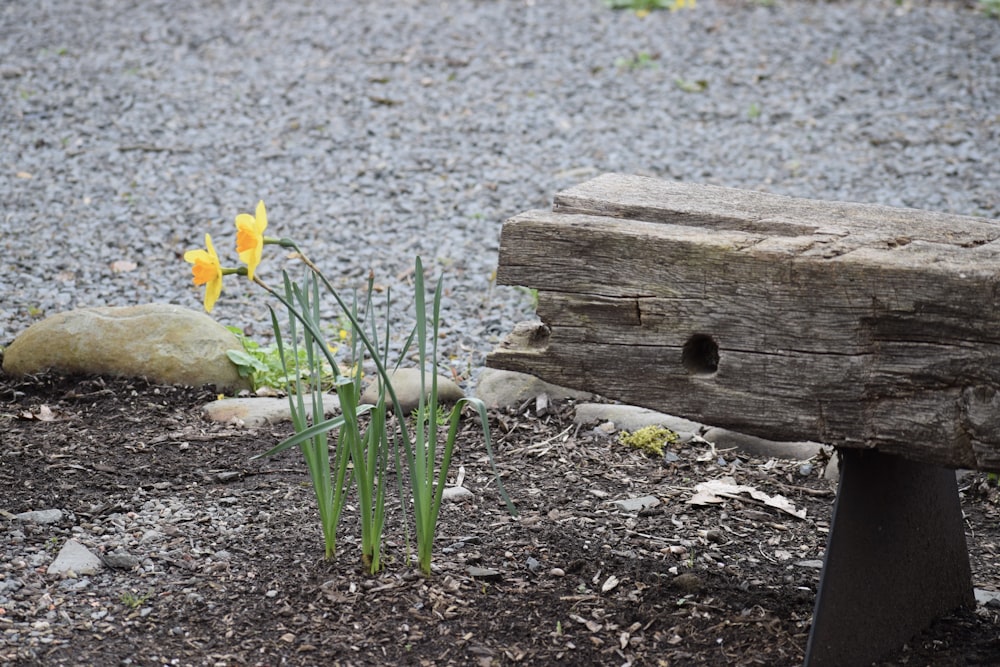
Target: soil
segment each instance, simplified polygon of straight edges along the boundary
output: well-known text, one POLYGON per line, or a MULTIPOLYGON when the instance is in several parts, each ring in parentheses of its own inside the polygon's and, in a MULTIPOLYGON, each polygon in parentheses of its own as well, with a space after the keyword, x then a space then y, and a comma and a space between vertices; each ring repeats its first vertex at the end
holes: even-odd
MULTIPOLYGON (((497 491, 475 419, 464 422, 450 478, 462 467, 473 499, 442 507, 432 576, 421 576, 407 562, 407 540, 399 501, 390 496, 382 572, 366 575, 359 559, 357 511, 349 507, 343 519, 336 558, 324 561, 318 518, 305 465, 297 449, 251 461, 291 432, 284 423, 257 429, 205 421, 199 408, 216 397, 208 390, 152 385, 140 380, 46 377, 15 379, 0 375, 0 485, 7 490, 1 506, 5 561, 0 582, 20 581, 0 608, 0 664, 23 665, 554 665, 798 665, 803 658, 836 487, 822 477, 824 462, 761 461, 713 450, 708 444, 673 445, 665 458, 646 456, 587 426, 574 425, 572 403, 535 415, 535 403, 490 415, 497 466, 520 515, 511 517, 497 491), (45 574, 50 559, 69 536, 105 556, 117 543, 140 561, 133 568, 105 567, 93 576, 70 579, 45 574), (689 504, 696 483, 728 476, 807 511, 804 519, 744 497, 705 507, 689 504), (12 513, 59 507, 67 517, 56 525, 37 525, 12 519, 12 513), (639 511, 622 511, 612 501, 650 494, 662 504, 639 511), (153 511, 160 525, 149 540, 137 523, 153 511)), ((998 611, 982 606, 944 618, 883 663, 887 665, 1000 665, 998 611)), ((982 474, 966 474, 960 481, 976 587, 997 590, 998 494, 982 474)))

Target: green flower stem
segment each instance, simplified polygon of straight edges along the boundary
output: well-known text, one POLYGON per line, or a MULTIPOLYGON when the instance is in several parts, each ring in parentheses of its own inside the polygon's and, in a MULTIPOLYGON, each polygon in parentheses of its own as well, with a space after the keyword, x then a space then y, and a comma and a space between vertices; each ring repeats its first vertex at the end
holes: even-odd
MULTIPOLYGON (((273 243, 294 250, 298 257, 323 284, 326 289, 335 299, 371 356, 382 382, 389 394, 402 429, 405 443, 409 444, 410 439, 406 426, 406 422, 394 389, 390 382, 388 373, 381 356, 380 352, 367 335, 348 305, 340 296, 334 287, 316 265, 312 262, 291 238, 273 239, 273 243)), ((336 367, 330 354, 331 364, 336 367)))

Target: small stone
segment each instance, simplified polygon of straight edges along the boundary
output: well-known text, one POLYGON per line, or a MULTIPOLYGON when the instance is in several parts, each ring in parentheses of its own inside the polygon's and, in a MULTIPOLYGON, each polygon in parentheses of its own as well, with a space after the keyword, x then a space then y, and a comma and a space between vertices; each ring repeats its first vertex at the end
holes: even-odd
POLYGON ((705 538, 708 542, 713 543, 722 543, 726 541, 724 535, 721 530, 713 529, 705 532, 705 538))
POLYGON ((588 424, 607 421, 612 421, 621 429, 629 431, 635 431, 648 426, 661 426, 676 433, 683 432, 692 434, 700 431, 703 426, 699 423, 636 406, 598 403, 581 403, 576 406, 574 422, 578 424, 588 424))
POLYGON ((614 422, 608 421, 596 426, 593 431, 597 435, 601 437, 610 437, 616 430, 616 426, 614 422))
POLYGON ((495 580, 501 577, 500 571, 490 568, 474 566, 469 566, 467 570, 469 576, 477 579, 490 580, 495 580))
MULTIPOLYGON (((389 373, 390 380, 404 414, 408 414, 417 408, 420 400, 421 386, 421 370, 416 368, 403 368, 389 373)), ((437 387, 437 399, 441 404, 455 403, 466 395, 453 380, 438 374, 437 387)), ((360 402, 374 404, 377 400, 377 381, 372 380, 365 389, 360 398, 360 402)), ((429 372, 424 379, 424 388, 427 392, 425 399, 430 397, 432 378, 429 372)), ((391 398, 387 391, 386 404, 388 408, 392 408, 391 398)))
POLYGON ((533 557, 529 556, 526 560, 526 564, 528 568, 531 572, 537 572, 541 568, 541 564, 538 560, 533 557))
POLYGON ((685 593, 698 593, 703 587, 703 583, 700 577, 692 573, 683 573, 674 578, 673 582, 675 586, 685 593))
POLYGON ((0 66, 0 79, 12 79, 21 77, 24 73, 24 69, 20 67, 8 65, 0 66))
POLYGON ((637 512, 657 507, 662 503, 656 496, 647 495, 646 496, 631 498, 613 501, 613 503, 618 509, 629 512, 637 512))
POLYGON ((484 368, 479 376, 475 391, 476 396, 492 409, 518 406, 543 394, 547 396, 550 402, 563 401, 568 399, 589 400, 592 394, 551 384, 529 374, 491 368, 484 368))
POLYGON ((798 469, 798 473, 800 476, 807 477, 811 475, 813 471, 813 464, 805 463, 800 465, 798 469))
POLYGON ((166 536, 162 532, 152 529, 145 532, 140 539, 140 543, 147 543, 160 540, 166 536))
MULTIPOLYGON (((252 398, 227 398, 210 402, 203 407, 204 414, 211 420, 224 423, 237 422, 243 425, 253 427, 290 421, 291 417, 288 399, 282 398, 252 398)), ((324 412, 328 417, 339 412, 339 401, 336 395, 326 393, 323 397, 324 412)))
POLYGON ((58 509, 48 509, 46 510, 39 510, 22 512, 14 515, 15 518, 24 522, 30 522, 38 524, 51 524, 60 522, 63 518, 63 512, 58 509))
POLYGON ((139 565, 141 559, 126 552, 120 551, 106 553, 103 558, 104 564, 111 568, 127 570, 131 569, 139 565))
POLYGON ((552 567, 549 572, 550 575, 556 577, 564 577, 565 573, 564 569, 557 567, 552 567))
POLYGON ((720 428, 710 428, 703 435, 704 439, 717 445, 719 449, 737 449, 741 454, 762 458, 770 458, 798 460, 809 460, 823 450, 823 445, 813 442, 777 442, 720 428))
POLYGON ((466 488, 459 486, 452 487, 446 487, 442 492, 442 500, 453 502, 461 502, 473 499, 474 498, 474 494, 466 488))
POLYGON ((64 575, 68 576, 79 575, 88 575, 96 573, 102 566, 102 560, 82 544, 72 539, 66 542, 55 559, 49 566, 46 572, 50 575, 64 575))
POLYGON ((227 351, 242 349, 233 333, 204 313, 169 304, 147 304, 133 307, 109 307, 81 308, 57 314, 35 323, 19 335, 4 351, 3 370, 10 375, 18 376, 52 370, 69 374, 75 373, 147 378, 160 383, 195 386, 214 385, 220 389, 249 389, 249 380, 240 377, 237 367, 227 356, 227 351))

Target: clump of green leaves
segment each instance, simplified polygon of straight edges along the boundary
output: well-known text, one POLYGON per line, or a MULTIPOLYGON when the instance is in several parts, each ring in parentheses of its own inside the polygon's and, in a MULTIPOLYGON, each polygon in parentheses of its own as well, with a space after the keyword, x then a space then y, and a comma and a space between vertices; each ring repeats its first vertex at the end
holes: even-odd
POLYGON ((623 431, 619 434, 618 442, 625 446, 637 449, 649 455, 660 457, 664 455, 665 447, 678 441, 679 436, 675 432, 660 425, 648 425, 633 432, 623 431))
POLYGON ((620 57, 615 60, 615 66, 620 69, 649 69, 658 67, 657 59, 659 55, 653 55, 645 51, 641 51, 631 58, 624 58, 620 57))
POLYGON ((694 93, 702 92, 707 89, 709 84, 707 80, 701 79, 692 80, 681 77, 678 77, 674 79, 676 87, 685 92, 694 93))
MULTIPOLYGON (((290 376, 287 368, 304 368, 306 350, 297 350, 300 357, 297 363, 283 354, 278 345, 263 346, 249 337, 238 327, 231 326, 226 328, 233 333, 240 342, 242 349, 232 349, 227 351, 227 356, 236 366, 241 377, 250 380, 252 389, 256 391, 263 387, 294 392, 297 385, 296 381, 305 379, 306 370, 297 377, 290 376)), ((327 363, 321 370, 319 380, 323 386, 330 387, 333 383, 333 372, 327 363)), ((293 353, 286 350, 285 355, 293 353)))
POLYGON ((696 3, 695 0, 604 0, 604 4, 612 9, 619 10, 629 9, 643 14, 659 9, 664 9, 672 11, 687 7, 694 8, 696 3))
POLYGON ((979 5, 980 10, 988 16, 992 18, 1000 19, 1000 0, 980 0, 979 5))
POLYGON ((124 591, 120 597, 122 604, 131 609, 135 609, 139 607, 150 597, 150 593, 138 594, 131 591, 124 591))

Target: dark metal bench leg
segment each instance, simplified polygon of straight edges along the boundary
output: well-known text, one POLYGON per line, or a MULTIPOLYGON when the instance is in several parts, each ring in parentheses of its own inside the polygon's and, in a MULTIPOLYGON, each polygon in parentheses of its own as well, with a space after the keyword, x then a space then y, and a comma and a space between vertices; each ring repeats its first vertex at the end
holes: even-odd
POLYGON ((963 606, 974 607, 975 601, 955 473, 947 469, 914 462, 869 450, 851 450, 841 449, 841 476, 805 660, 806 667, 845 667, 868 665, 898 648, 924 629, 937 617, 963 606))

